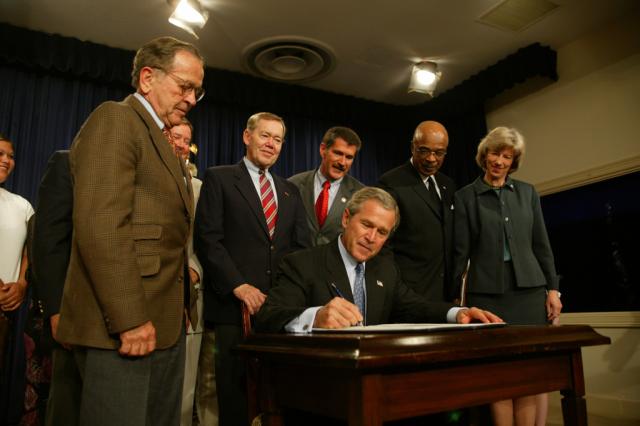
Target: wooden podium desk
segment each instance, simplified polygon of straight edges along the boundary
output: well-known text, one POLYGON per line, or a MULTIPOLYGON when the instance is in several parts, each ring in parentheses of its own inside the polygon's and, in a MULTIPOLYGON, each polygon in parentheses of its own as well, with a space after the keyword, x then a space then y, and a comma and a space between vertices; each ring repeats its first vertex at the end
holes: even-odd
POLYGON ((260 412, 264 413, 263 424, 280 425, 281 419, 279 415, 281 407, 291 407, 309 412, 347 420, 350 426, 379 425, 386 421, 413 417, 516 397, 559 390, 563 396, 562 406, 565 425, 587 425, 581 346, 610 344, 610 339, 598 334, 590 326, 506 326, 499 328, 444 331, 431 333, 321 334, 251 334, 237 349, 259 365, 257 389, 260 412))

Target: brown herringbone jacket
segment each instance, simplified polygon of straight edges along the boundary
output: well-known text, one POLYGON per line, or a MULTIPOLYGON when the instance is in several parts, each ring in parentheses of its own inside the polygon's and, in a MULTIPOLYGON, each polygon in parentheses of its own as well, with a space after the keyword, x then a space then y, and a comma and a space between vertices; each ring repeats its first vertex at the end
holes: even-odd
POLYGON ((149 113, 133 95, 120 102, 105 102, 90 115, 73 142, 70 154, 70 165, 74 188, 72 249, 62 302, 58 338, 70 344, 109 349, 119 348, 119 333, 151 320, 156 329, 157 347, 161 349, 174 345, 182 329, 184 302, 184 267, 187 254, 187 243, 193 215, 193 196, 188 173, 182 162, 176 157, 160 129, 149 113))

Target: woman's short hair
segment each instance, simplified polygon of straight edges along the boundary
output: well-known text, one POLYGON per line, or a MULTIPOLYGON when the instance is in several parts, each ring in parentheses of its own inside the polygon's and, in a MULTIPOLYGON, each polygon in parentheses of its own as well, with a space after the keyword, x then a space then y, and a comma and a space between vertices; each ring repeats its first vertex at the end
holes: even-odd
POLYGON ((513 149, 513 161, 510 169, 508 173, 510 174, 516 171, 519 167, 523 159, 525 150, 525 144, 523 136, 514 128, 504 127, 496 127, 485 136, 479 144, 477 148, 476 162, 484 171, 486 168, 486 157, 489 152, 500 152, 507 148, 513 149))

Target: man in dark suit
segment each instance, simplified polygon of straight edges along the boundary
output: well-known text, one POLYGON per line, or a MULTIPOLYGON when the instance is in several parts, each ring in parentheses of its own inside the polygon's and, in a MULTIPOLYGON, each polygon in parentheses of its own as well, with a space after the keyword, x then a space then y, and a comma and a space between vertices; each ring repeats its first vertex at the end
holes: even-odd
POLYGON ((412 157, 408 162, 383 174, 379 180, 379 186, 389 192, 397 201, 402 219, 397 231, 389 241, 388 246, 393 252, 404 281, 417 292, 434 301, 449 301, 458 296, 449 293, 452 269, 453 243, 453 197, 456 188, 454 182, 448 177, 438 171, 443 163, 448 148, 448 134, 443 125, 434 121, 424 121, 416 127, 411 145, 412 157))
MULTIPOLYGON (((42 304, 44 318, 48 320, 53 339, 57 341, 57 329, 60 316, 60 307, 71 249, 73 192, 69 166, 69 151, 56 151, 50 158, 38 191, 37 219, 34 224, 33 245, 33 265, 35 276, 39 277, 36 282, 37 292, 42 304)), ((48 426, 56 425, 73 426, 77 424, 77 408, 80 404, 81 388, 82 382, 70 348, 56 343, 53 348, 52 385, 50 389, 46 412, 48 426)))
POLYGON ((357 152, 361 149, 361 140, 353 130, 345 127, 332 127, 325 134, 320 145, 320 155, 322 160, 318 169, 300 173, 289 178, 299 189, 307 215, 307 222, 312 235, 312 245, 326 244, 335 238, 341 231, 341 217, 347 202, 355 191, 363 187, 362 183, 348 174, 357 152))
POLYGON ((485 322, 500 322, 499 318, 487 311, 455 307, 449 303, 429 301, 417 294, 404 284, 391 256, 376 256, 397 225, 399 218, 397 205, 391 196, 380 188, 365 187, 355 193, 347 205, 342 217, 343 233, 329 244, 298 252, 285 257, 279 269, 274 287, 270 290, 266 301, 257 316, 256 327, 258 331, 271 332, 290 331, 294 332, 311 331, 312 327, 327 328, 342 328, 362 323, 369 325, 392 322, 450 322, 467 323, 473 320, 485 322))
POLYGON ((38 286, 38 295, 43 303, 44 317, 49 318, 52 337, 56 338, 60 307, 71 248, 73 195, 69 164, 69 151, 64 150, 55 152, 50 158, 38 191, 38 218, 34 225, 33 247, 34 263, 34 274, 39 277, 38 286))
POLYGON ((106 425, 177 425, 179 421, 184 362, 185 323, 184 316, 189 234, 193 215, 193 197, 189 174, 183 161, 176 157, 163 132, 180 121, 203 95, 202 83, 204 72, 202 57, 193 45, 168 37, 161 37, 146 44, 137 51, 133 64, 132 83, 137 92, 121 102, 105 102, 90 115, 73 142, 69 157, 73 188, 73 231, 70 261, 65 283, 57 334, 58 340, 73 345, 74 356, 83 380, 79 424, 106 425))
POLYGON ((299 193, 295 185, 270 173, 269 169, 276 162, 284 142, 285 128, 283 120, 275 114, 263 112, 251 116, 243 133, 243 140, 246 147, 246 156, 236 165, 212 167, 206 171, 197 208, 194 239, 197 255, 203 267, 205 284, 205 321, 214 324, 216 351, 215 365, 220 426, 233 426, 247 423, 246 395, 243 387, 244 363, 232 350, 242 339, 240 303, 244 302, 252 315, 259 311, 272 284, 273 273, 278 263, 285 254, 309 246, 308 230, 299 193))

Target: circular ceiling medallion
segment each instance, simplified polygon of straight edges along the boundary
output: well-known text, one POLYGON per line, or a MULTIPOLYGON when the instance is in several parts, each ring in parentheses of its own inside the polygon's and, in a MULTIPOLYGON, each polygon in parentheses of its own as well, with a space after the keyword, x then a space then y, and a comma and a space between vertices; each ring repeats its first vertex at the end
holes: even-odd
POLYGON ((319 42, 305 38, 295 37, 276 37, 259 41, 248 46, 243 52, 244 65, 254 75, 274 80, 290 82, 305 82, 315 80, 323 77, 333 70, 335 63, 335 56, 329 47, 319 42))

